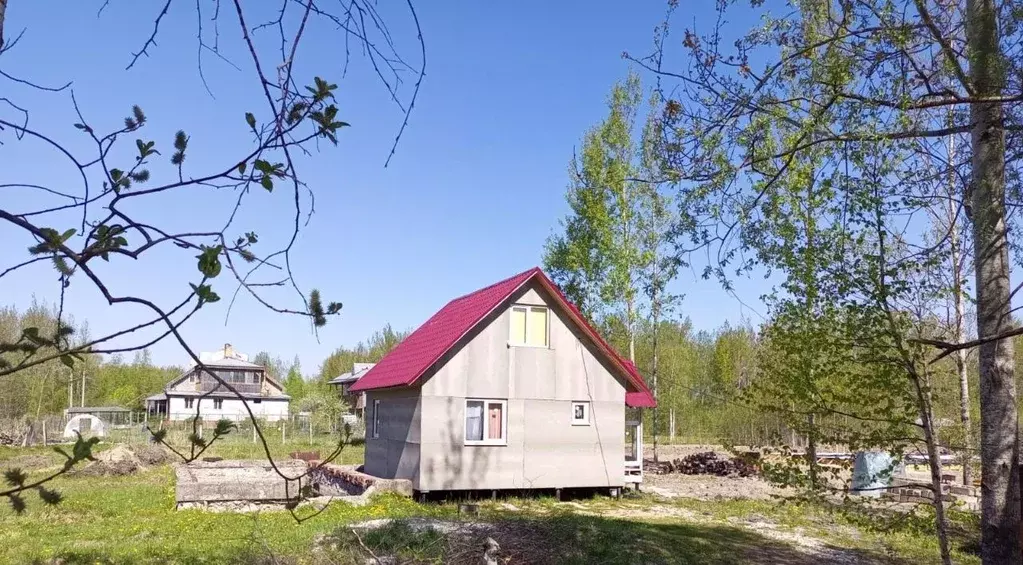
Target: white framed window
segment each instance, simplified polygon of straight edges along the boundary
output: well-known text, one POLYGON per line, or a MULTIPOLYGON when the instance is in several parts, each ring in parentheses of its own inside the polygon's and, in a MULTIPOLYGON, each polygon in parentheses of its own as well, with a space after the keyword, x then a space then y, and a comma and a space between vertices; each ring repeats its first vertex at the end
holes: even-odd
POLYGON ((213 399, 213 408, 219 410, 223 408, 223 399, 218 398, 214 398, 216 399, 213 399))
POLYGON ((571 424, 574 426, 586 426, 590 425, 590 403, 586 401, 573 401, 571 405, 572 414, 571 415, 571 424))
POLYGON ((507 445, 507 401, 490 399, 467 399, 465 406, 465 445, 507 445))
POLYGON ((549 308, 541 306, 514 305, 511 309, 510 333, 509 344, 517 346, 542 347, 549 347, 549 308))
POLYGON ((192 398, 185 398, 184 401, 184 405, 186 409, 190 409, 194 407, 194 399, 192 398))
POLYGON ((372 438, 379 438, 379 420, 380 400, 374 400, 373 403, 372 431, 372 438))

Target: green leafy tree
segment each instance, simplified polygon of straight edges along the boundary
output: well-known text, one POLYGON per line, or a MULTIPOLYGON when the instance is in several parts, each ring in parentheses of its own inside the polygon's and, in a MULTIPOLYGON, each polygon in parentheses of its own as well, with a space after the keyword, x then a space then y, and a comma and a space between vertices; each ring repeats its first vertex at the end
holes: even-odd
POLYGON ((723 278, 746 265, 741 250, 756 239, 756 231, 746 233, 763 199, 777 191, 788 168, 823 156, 823 169, 840 171, 849 182, 835 187, 852 198, 870 197, 871 186, 850 182, 868 172, 860 155, 897 154, 880 199, 904 202, 905 208, 879 209, 883 213, 921 213, 930 202, 918 188, 933 171, 924 161, 939 158, 944 168, 968 179, 957 199, 971 222, 977 310, 977 340, 962 343, 926 338, 928 344, 946 351, 977 347, 980 383, 982 511, 982 560, 987 565, 1019 562, 1020 501, 1018 459, 1018 420, 1012 342, 1008 338, 1023 331, 1012 324, 1008 227, 1013 220, 1006 215, 1006 192, 1019 190, 1019 156, 1005 152, 1020 134, 1021 68, 1023 57, 1021 14, 1011 1, 984 0, 948 3, 931 0, 871 0, 850 3, 813 0, 775 10, 773 3, 720 2, 718 23, 701 33, 686 29, 679 41, 660 41, 658 47, 680 45, 686 55, 681 70, 662 68, 661 62, 676 59, 675 54, 662 52, 634 61, 660 76, 671 95, 665 111, 668 156, 684 187, 682 206, 695 218, 686 231, 695 243, 712 248, 710 274, 723 278), (745 35, 723 27, 741 9, 743 18, 760 22, 745 35), (949 157, 944 148, 948 135, 966 136, 961 146, 968 160, 949 157), (788 124, 790 134, 774 138, 765 125, 788 124))
POLYGON ((276 381, 281 382, 288 372, 286 363, 279 357, 274 357, 265 351, 261 351, 253 357, 252 362, 263 367, 266 371, 267 375, 276 381))
POLYGON ((339 429, 341 422, 341 416, 349 411, 349 407, 338 394, 327 385, 320 383, 311 383, 305 395, 299 401, 297 405, 298 411, 310 414, 312 424, 316 429, 325 430, 334 430, 339 429))
POLYGON ((305 380, 302 375, 300 362, 297 355, 291 365, 283 384, 285 391, 291 398, 293 403, 300 403, 305 394, 305 380))
POLYGON ((359 342, 354 348, 341 347, 334 351, 322 362, 319 373, 319 382, 325 382, 352 370, 355 362, 378 362, 411 332, 407 330, 403 331, 394 330, 388 323, 382 329, 375 332, 364 342, 359 342))
POLYGON ((564 231, 547 240, 543 265, 572 301, 592 319, 614 317, 623 323, 628 339, 628 356, 635 360, 635 330, 639 316, 642 270, 651 264, 649 236, 643 232, 643 208, 654 207, 650 200, 655 192, 648 183, 638 181, 641 152, 634 138, 637 116, 641 106, 642 92, 638 75, 631 73, 625 81, 614 86, 608 98, 609 117, 584 136, 581 154, 573 159, 570 169, 571 179, 566 196, 571 212, 561 223, 564 231))

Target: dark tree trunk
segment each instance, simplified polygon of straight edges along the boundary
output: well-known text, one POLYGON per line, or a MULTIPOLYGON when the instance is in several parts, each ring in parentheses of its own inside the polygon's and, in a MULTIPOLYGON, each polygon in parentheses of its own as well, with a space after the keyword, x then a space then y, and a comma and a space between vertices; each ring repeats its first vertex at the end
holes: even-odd
POLYGON ((0 0, 0 49, 2 49, 4 45, 4 34, 3 32, 4 28, 6 5, 7 7, 8 0, 0 0))
POLYGON ((808 429, 807 440, 807 448, 806 457, 809 468, 809 478, 811 490, 816 491, 818 488, 818 483, 817 446, 816 431, 815 414, 811 413, 807 418, 808 429))
POLYGON ((934 494, 933 505, 935 510, 940 553, 943 565, 952 565, 949 549, 947 524, 941 480, 942 470, 939 448, 939 440, 934 424, 932 399, 931 394, 931 384, 928 379, 922 382, 925 377, 911 367, 909 373, 915 387, 918 409, 923 427, 927 451, 932 490, 934 494))

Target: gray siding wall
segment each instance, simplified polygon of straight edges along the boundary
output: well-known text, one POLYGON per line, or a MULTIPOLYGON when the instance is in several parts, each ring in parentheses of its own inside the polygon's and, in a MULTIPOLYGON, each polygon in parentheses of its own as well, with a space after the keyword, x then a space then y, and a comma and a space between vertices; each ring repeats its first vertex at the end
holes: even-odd
MULTIPOLYGON (((421 385, 421 460, 417 490, 503 489, 622 486, 624 473, 625 384, 604 367, 589 346, 578 337, 556 310, 551 310, 549 348, 509 346, 510 314, 506 308, 421 385), (464 412, 466 398, 507 399, 507 446, 466 446, 464 412), (591 402, 591 426, 571 426, 571 401, 591 402)), ((512 303, 546 305, 546 297, 534 287, 513 299, 512 303)), ((367 442, 367 462, 371 457, 367 442)))
POLYGON ((366 392, 366 423, 365 460, 364 469, 368 474, 382 478, 411 480, 415 489, 419 489, 420 465, 420 431, 422 418, 419 390, 415 388, 371 391, 366 392), (378 437, 372 437, 374 400, 380 400, 380 408, 378 437))

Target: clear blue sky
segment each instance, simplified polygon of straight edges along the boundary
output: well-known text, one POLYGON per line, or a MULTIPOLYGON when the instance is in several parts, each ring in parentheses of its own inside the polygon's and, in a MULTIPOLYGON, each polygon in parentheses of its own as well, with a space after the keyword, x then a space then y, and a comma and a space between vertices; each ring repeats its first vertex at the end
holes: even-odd
MULTIPOLYGON (((339 83, 340 118, 352 123, 337 148, 326 145, 300 164, 302 177, 316 193, 316 215, 300 235, 293 266, 300 285, 344 303, 344 311, 314 338, 304 320, 268 312, 250 299, 239 299, 228 325, 223 322, 230 290, 219 278, 216 288, 225 299, 193 319, 183 332, 195 348, 211 351, 227 341, 251 355, 263 349, 286 358, 298 355, 307 374, 314 373, 325 356, 339 345, 352 345, 388 322, 397 328, 415 327, 451 298, 541 263, 542 245, 567 210, 564 200, 568 161, 583 132, 603 117, 606 92, 629 68, 621 52, 647 54, 666 3, 658 2, 420 2, 417 6, 427 47, 428 68, 416 109, 389 168, 382 167, 402 117, 368 67, 353 53, 353 69, 342 82, 337 71, 344 57, 339 35, 322 26, 312 29, 301 51, 300 77, 320 74, 339 83)), ((132 104, 139 103, 151 118, 144 134, 166 149, 176 129, 184 129, 191 137, 186 170, 197 174, 228 163, 248 147, 243 112, 263 109, 232 18, 221 23, 221 44, 226 55, 242 67, 241 72, 206 54, 204 71, 215 98, 206 94, 196 70, 195 3, 176 2, 161 26, 157 46, 130 72, 123 69, 148 36, 160 3, 112 1, 101 19, 95 16, 100 2, 9 1, 6 36, 28 29, 19 47, 5 56, 4 71, 50 85, 73 80, 76 97, 87 119, 100 130, 117 126, 132 104)), ((122 258, 105 268, 118 289, 145 288, 144 294, 166 304, 181 296, 196 271, 190 254, 171 248, 136 265, 122 258)), ((689 272, 680 279, 677 290, 687 295, 679 313, 704 330, 756 316, 710 282, 689 272)), ((73 186, 75 174, 38 143, 6 143, 0 150, 4 179, 73 186)), ((31 111, 30 125, 82 150, 87 149, 67 94, 43 95, 24 88, 5 92, 31 111)), ((149 204, 144 213, 151 220, 182 227, 220 223, 229 195, 197 192, 149 204)), ((281 191, 252 195, 237 231, 256 230, 265 249, 288 236, 290 194, 281 191)), ((68 309, 97 336, 141 318, 139 309, 107 306, 84 280, 76 280, 68 294, 68 309)), ((54 302, 58 291, 53 270, 44 268, 0 280, 0 303, 24 307, 34 298, 54 302)), ((414 63, 419 54, 402 3, 380 3, 402 50, 414 63)), ((0 265, 24 260, 29 241, 0 226, 0 265)), ((155 362, 183 364, 183 350, 169 341, 151 348, 155 362)), ((689 2, 680 7, 677 24, 708 17, 709 2, 689 2)), ((763 282, 739 282, 739 295, 758 309, 763 282)), ((38 195, 1 189, 4 202, 37 207, 38 195)), ((156 181, 172 171, 153 168, 156 181)), ((58 227, 72 227, 75 220, 66 217, 58 227)))

